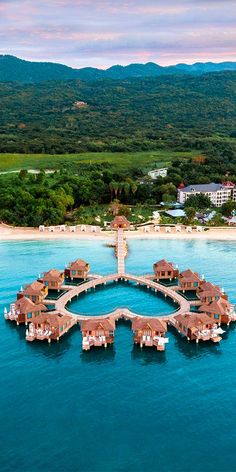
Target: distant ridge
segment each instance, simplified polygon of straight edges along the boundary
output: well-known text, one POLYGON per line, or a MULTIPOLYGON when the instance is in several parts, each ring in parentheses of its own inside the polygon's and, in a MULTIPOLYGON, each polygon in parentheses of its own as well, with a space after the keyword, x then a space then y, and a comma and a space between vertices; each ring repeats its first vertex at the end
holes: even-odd
POLYGON ((151 62, 144 64, 132 64, 125 66, 115 65, 105 70, 89 67, 79 69, 75 69, 62 64, 46 62, 32 62, 20 59, 14 56, 8 55, 0 55, 0 82, 10 82, 33 83, 42 82, 50 80, 63 80, 78 79, 86 81, 92 81, 100 79, 119 79, 154 77, 166 75, 178 75, 182 74, 199 75, 215 72, 220 72, 228 70, 236 71, 236 62, 230 62, 214 63, 210 62, 204 63, 199 62, 192 65, 183 64, 179 64, 171 66, 161 66, 151 62))

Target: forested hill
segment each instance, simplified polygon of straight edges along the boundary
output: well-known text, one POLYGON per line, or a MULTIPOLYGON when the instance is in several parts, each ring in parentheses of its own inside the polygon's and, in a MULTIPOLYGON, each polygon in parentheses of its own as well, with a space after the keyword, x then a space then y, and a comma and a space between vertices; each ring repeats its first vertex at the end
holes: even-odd
POLYGON ((183 148, 201 146, 205 139, 215 139, 219 136, 235 138, 236 134, 236 72, 224 72, 205 75, 200 77, 184 76, 118 80, 102 80, 87 82, 76 80, 23 85, 10 83, 0 83, 0 152, 58 153, 108 150, 113 151, 127 151, 157 149, 167 146, 183 148))
POLYGON ((12 82, 15 81, 25 83, 36 83, 51 80, 66 80, 78 78, 82 80, 115 79, 137 78, 154 77, 168 75, 180 75, 184 74, 197 75, 228 70, 236 70, 236 62, 232 62, 214 63, 210 62, 206 63, 196 63, 192 65, 180 64, 163 67, 155 63, 139 64, 132 64, 125 66, 116 65, 105 70, 89 67, 78 69, 74 69, 61 64, 44 62, 34 62, 26 61, 10 55, 0 55, 0 81, 12 82))

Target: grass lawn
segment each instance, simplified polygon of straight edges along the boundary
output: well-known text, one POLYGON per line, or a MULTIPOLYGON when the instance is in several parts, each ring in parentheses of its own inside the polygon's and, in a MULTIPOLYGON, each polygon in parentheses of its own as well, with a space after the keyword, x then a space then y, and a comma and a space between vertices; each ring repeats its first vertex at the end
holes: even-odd
POLYGON ((100 163, 109 163, 118 168, 123 169, 134 167, 147 168, 148 170, 155 168, 168 167, 173 159, 184 159, 198 155, 200 151, 184 152, 177 152, 166 150, 161 150, 155 151, 125 153, 113 153, 105 152, 74 154, 57 155, 39 154, 0 154, 0 172, 4 172, 17 171, 23 169, 57 169, 68 163, 74 164, 85 163, 89 164, 100 163))

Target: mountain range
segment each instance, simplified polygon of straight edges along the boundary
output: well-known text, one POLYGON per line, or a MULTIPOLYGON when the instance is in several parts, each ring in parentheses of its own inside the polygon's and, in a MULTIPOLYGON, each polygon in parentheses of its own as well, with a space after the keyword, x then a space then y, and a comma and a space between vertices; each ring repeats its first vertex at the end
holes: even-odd
POLYGON ((14 56, 8 55, 0 55, 0 82, 9 82, 32 83, 42 82, 52 80, 63 80, 78 79, 86 81, 95 81, 101 79, 113 79, 122 80, 132 78, 138 78, 155 77, 167 75, 201 75, 213 72, 220 72, 228 70, 236 71, 236 62, 228 62, 214 63, 210 62, 204 63, 199 62, 191 65, 185 64, 179 64, 171 66, 161 66, 155 63, 150 62, 145 64, 132 64, 125 66, 115 65, 105 70, 91 67, 82 68, 80 69, 72 68, 62 64, 46 62, 34 62, 23 60, 14 56))

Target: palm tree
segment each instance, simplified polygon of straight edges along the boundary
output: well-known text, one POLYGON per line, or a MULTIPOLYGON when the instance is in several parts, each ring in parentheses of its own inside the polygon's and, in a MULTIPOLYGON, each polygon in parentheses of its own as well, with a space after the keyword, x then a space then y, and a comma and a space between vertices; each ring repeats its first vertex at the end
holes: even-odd
POLYGON ((127 199, 130 191, 130 183, 127 181, 123 183, 123 186, 124 192, 126 196, 127 199))
POLYGON ((113 198, 113 192, 114 192, 116 199, 117 197, 119 186, 119 184, 117 182, 113 181, 111 181, 109 185, 109 186, 111 193, 111 202, 113 198))
POLYGON ((119 190, 119 183, 114 181, 113 181, 113 189, 115 194, 115 198, 117 198, 119 190))
POLYGON ((113 184, 112 180, 109 184, 110 191, 111 195, 111 202, 113 198, 113 184))
POLYGON ((131 187, 131 191, 133 195, 137 192, 137 188, 138 188, 135 182, 132 182, 131 187))

